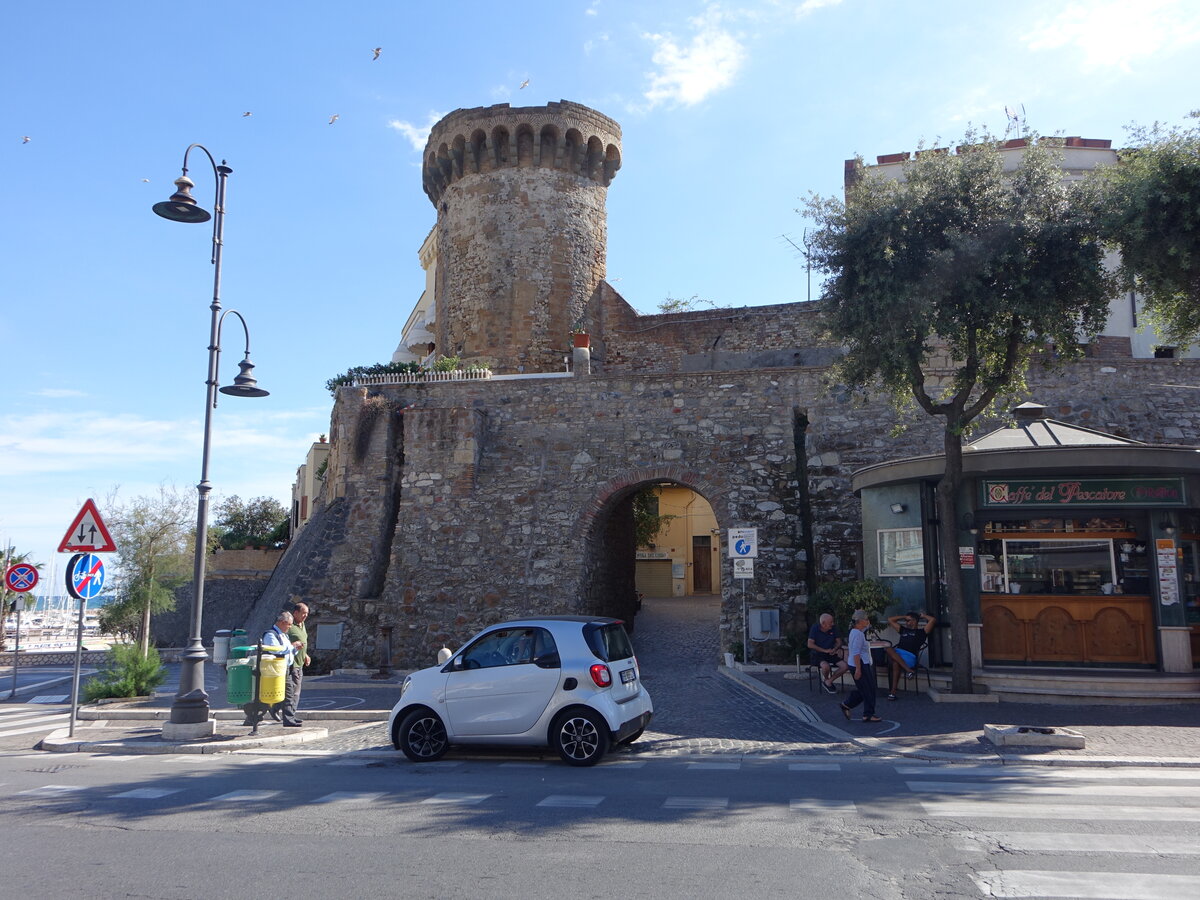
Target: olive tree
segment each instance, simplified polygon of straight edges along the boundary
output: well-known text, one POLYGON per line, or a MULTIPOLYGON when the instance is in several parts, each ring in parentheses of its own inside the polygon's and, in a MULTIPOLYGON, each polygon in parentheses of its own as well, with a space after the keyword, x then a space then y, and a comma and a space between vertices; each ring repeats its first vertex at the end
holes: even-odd
POLYGON ((1052 366, 1080 352, 1079 340, 1102 330, 1114 285, 1103 265, 1103 248, 1095 226, 1092 203, 1065 180, 1051 141, 1031 139, 1015 171, 1005 172, 999 143, 986 134, 969 132, 957 152, 922 151, 904 165, 901 179, 888 179, 859 165, 842 199, 811 197, 806 212, 818 223, 809 250, 811 265, 828 276, 821 298, 824 326, 846 349, 837 374, 852 387, 884 390, 901 408, 916 403, 926 414, 941 420, 946 468, 936 490, 939 543, 953 647, 953 691, 972 692, 967 613, 957 551, 957 498, 962 476, 962 443, 969 425, 999 398, 1020 392, 1030 365, 1052 366))
POLYGON ((1119 164, 1099 170, 1096 177, 1100 184, 1100 217, 1104 235, 1121 253, 1120 273, 1124 287, 1142 293, 1149 319, 1165 339, 1184 345, 1200 338, 1200 109, 1189 116, 1198 122, 1191 127, 1169 128, 1158 126, 1130 129, 1134 145, 1119 152, 1119 164))

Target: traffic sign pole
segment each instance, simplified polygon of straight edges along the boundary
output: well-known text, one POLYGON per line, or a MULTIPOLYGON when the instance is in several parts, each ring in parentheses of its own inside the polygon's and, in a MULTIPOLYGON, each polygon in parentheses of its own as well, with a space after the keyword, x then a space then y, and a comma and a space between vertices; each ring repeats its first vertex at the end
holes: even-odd
POLYGON ((90 553, 79 553, 72 557, 67 565, 66 584, 68 592, 79 601, 79 607, 77 625, 77 642, 71 699, 71 708, 69 724, 69 737, 73 738, 76 718, 79 702, 79 686, 81 669, 84 623, 84 615, 87 599, 98 595, 103 586, 105 578, 104 566, 100 558, 90 553))

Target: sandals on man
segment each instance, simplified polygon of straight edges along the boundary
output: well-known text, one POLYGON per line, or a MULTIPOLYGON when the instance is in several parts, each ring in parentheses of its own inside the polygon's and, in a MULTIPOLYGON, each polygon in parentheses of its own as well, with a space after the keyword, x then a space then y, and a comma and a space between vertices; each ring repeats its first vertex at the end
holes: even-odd
POLYGON ((892 701, 896 701, 898 696, 894 693, 890 693, 888 694, 887 695, 887 700, 892 701))
POLYGON ((881 717, 875 716, 865 716, 862 718, 862 722, 867 723, 877 723, 882 721, 881 717))
POLYGON ((851 720, 851 709, 844 704, 838 704, 841 710, 847 721, 851 720))

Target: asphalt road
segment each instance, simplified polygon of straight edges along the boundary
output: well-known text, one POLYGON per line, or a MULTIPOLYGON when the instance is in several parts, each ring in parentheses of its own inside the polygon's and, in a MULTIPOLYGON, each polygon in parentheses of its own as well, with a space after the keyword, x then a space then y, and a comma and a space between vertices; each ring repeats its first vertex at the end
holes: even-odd
POLYGON ((418 765, 390 756, 273 757, 262 755, 137 757, 0 755, 0 824, 4 838, 4 887, 8 896, 65 897, 243 898, 262 893, 295 897, 675 897, 684 898, 861 896, 874 898, 981 897, 1157 898, 1200 896, 1200 771, 1178 769, 1098 769, 994 768, 861 760, 688 760, 615 755, 594 769, 574 769, 557 762, 465 759, 418 765))

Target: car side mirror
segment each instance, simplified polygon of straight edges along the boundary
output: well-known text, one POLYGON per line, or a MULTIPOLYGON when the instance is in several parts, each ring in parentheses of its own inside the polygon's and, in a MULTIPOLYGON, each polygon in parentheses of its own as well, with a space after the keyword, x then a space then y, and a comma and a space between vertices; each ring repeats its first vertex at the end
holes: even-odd
POLYGON ((551 669, 561 667, 560 655, 556 652, 551 652, 535 658, 534 663, 537 667, 545 669, 551 669))
POLYGON ((446 663, 453 656, 452 651, 445 647, 442 647, 437 654, 437 664, 442 665, 446 663))

